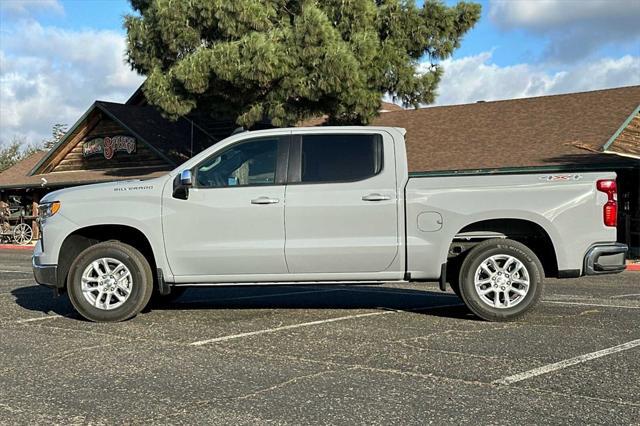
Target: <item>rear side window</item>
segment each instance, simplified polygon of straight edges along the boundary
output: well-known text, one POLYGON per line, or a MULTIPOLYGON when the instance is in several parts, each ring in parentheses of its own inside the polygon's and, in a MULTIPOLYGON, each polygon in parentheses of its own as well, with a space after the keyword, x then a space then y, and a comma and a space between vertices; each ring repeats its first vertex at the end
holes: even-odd
POLYGON ((304 135, 302 139, 301 154, 301 183, 324 183, 362 180, 378 174, 382 169, 383 158, 382 139, 380 135, 304 135))

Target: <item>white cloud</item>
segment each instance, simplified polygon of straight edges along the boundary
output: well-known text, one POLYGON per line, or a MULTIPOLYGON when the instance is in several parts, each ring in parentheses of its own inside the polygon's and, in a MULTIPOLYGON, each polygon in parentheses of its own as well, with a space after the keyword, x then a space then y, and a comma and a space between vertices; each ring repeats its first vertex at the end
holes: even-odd
POLYGON ((543 56, 544 60, 559 63, 572 63, 580 60, 601 49, 616 45, 632 49, 634 54, 640 54, 640 1, 636 0, 518 0, 490 0, 489 18, 502 30, 523 30, 544 38, 547 44, 543 56))
POLYGON ((438 90, 439 94, 436 105, 471 103, 481 100, 489 101, 564 93, 577 92, 640 84, 640 57, 627 55, 617 59, 606 58, 565 67, 564 69, 551 71, 544 65, 520 64, 501 67, 492 62, 492 52, 484 52, 478 55, 443 61, 444 75, 438 90))
POLYGON ((59 0, 2 0, 0 3, 0 12, 6 13, 9 17, 22 17, 30 15, 34 13, 47 12, 51 12, 59 14, 64 14, 64 9, 59 0))
POLYGON ((112 31, 79 30, 75 31, 43 26, 33 21, 20 23, 9 33, 3 33, 0 54, 0 139, 6 140, 16 135, 25 135, 30 142, 38 142, 49 135, 53 124, 60 122, 72 125, 96 99, 120 102, 126 100, 141 83, 143 78, 130 70, 124 59, 125 41, 122 34, 112 31))

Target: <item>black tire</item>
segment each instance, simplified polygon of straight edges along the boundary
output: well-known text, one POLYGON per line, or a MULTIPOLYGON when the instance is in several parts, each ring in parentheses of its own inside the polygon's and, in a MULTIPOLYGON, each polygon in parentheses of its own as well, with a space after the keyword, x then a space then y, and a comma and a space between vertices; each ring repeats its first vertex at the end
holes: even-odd
POLYGON ((460 285, 459 287, 458 277, 455 277, 455 279, 451 279, 451 280, 449 283, 450 286, 455 295, 459 297, 460 298, 462 298, 460 291, 460 285))
MULTIPOLYGON (((521 317, 535 307, 542 297, 544 274, 543 266, 537 256, 524 244, 508 239, 493 239, 484 241, 476 246, 471 250, 462 264, 459 275, 459 288, 460 296, 471 311, 480 318, 490 321, 510 321, 521 317), (506 255, 517 259, 525 268, 529 278, 529 287, 525 295, 520 298, 514 293, 508 293, 510 297, 514 297, 518 303, 511 307, 499 307, 491 306, 482 299, 475 287, 475 274, 481 264, 492 256, 506 255)), ((499 303, 504 304, 505 293, 500 296, 493 291, 493 298, 498 298, 499 303)), ((515 275, 520 279, 522 270, 515 275)), ((488 284, 481 289, 495 286, 488 284)))
POLYGON ((72 264, 68 275, 67 288, 71 302, 80 315, 91 321, 100 322, 115 322, 127 320, 138 314, 148 303, 153 292, 153 275, 149 264, 145 257, 134 247, 117 241, 107 241, 92 246, 81 252, 72 264), (82 275, 92 262, 102 258, 112 258, 124 264, 131 273, 131 287, 129 296, 122 305, 110 310, 101 309, 93 305, 84 297, 81 286, 82 275))

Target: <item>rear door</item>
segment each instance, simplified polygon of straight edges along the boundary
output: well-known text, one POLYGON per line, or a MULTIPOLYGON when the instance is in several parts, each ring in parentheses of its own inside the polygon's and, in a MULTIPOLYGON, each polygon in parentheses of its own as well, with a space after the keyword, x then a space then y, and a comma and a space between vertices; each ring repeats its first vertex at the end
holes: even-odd
POLYGON ((291 144, 288 183, 286 191, 285 224, 286 233, 285 256, 289 272, 294 274, 315 273, 337 274, 346 273, 369 273, 387 271, 396 258, 399 250, 398 211, 398 199, 393 140, 387 133, 309 133, 296 135, 294 131, 291 144))

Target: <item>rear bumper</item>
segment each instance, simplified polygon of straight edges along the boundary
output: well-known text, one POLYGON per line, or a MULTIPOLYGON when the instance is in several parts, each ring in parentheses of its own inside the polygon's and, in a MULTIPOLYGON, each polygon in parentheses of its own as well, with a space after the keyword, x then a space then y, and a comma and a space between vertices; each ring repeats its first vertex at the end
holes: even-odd
POLYGON ((616 243, 612 244, 599 244, 591 247, 585 256, 584 263, 584 275, 595 275, 617 273, 624 271, 626 267, 626 255, 628 248, 625 244, 616 243))

